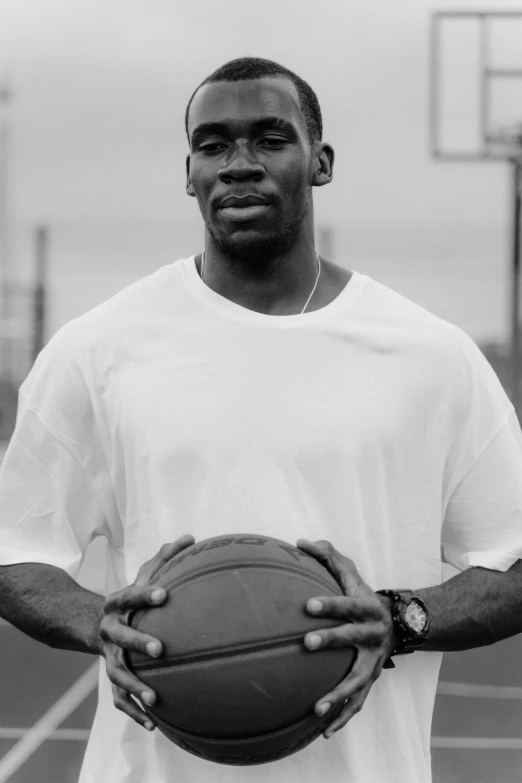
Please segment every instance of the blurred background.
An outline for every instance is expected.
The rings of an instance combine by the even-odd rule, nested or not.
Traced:
[[[320,99],[325,137],[336,152],[333,183],[314,192],[317,251],[341,266],[367,274],[465,330],[477,343],[493,366],[519,412],[518,253],[520,170],[517,121],[522,124],[522,3],[505,0],[501,9],[521,14],[487,21],[469,17],[433,19],[441,11],[499,11],[495,3],[436,3],[425,0],[352,0],[348,3],[281,0],[250,4],[235,0],[167,3],[141,0],[0,0],[0,454],[12,437],[18,389],[42,346],[61,326],[157,268],[204,249],[204,231],[196,200],[185,194],[185,108],[195,87],[217,67],[238,56],[260,56],[283,64],[308,81]],[[1,628],[4,698],[0,706],[0,783],[76,782],[95,705],[93,661],[89,656],[48,649],[4,624]],[[434,783],[514,783],[522,780],[522,644],[519,636],[488,648],[445,655],[434,717],[432,744]],[[89,552],[79,581],[101,594],[104,540],[97,540]],[[499,142],[499,132],[510,127],[511,147]]]

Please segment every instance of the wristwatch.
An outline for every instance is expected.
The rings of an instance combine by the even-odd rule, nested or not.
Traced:
[[[394,629],[397,640],[396,646],[392,652],[390,658],[384,663],[384,668],[393,668],[391,656],[409,654],[421,649],[424,645],[428,635],[430,625],[428,611],[424,602],[409,589],[398,589],[396,590],[376,590],[377,594],[385,596],[391,600],[391,611]]]

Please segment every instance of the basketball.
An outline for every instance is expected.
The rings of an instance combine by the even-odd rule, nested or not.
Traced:
[[[127,667],[157,693],[154,707],[143,706],[163,734],[186,751],[220,764],[249,765],[278,760],[303,748],[317,738],[341,708],[319,717],[312,711],[317,700],[328,693],[349,673],[356,652],[352,648],[327,649],[311,652],[303,646],[306,632],[338,624],[336,620],[308,616],[305,607],[308,598],[320,595],[344,595],[336,581],[318,561],[289,543],[264,536],[238,534],[207,539],[184,550],[161,568],[154,577],[154,583],[166,589],[167,599],[161,606],[136,611],[130,618],[131,627],[160,639],[164,653],[157,660],[137,651],[126,651]]]

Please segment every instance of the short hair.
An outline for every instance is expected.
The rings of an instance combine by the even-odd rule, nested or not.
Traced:
[[[194,91],[187,106],[185,116],[185,126],[187,138],[190,148],[190,140],[188,130],[188,122],[190,106],[196,93],[203,85],[223,81],[238,81],[270,77],[287,78],[291,80],[296,87],[299,97],[301,110],[305,119],[307,136],[310,145],[322,140],[323,131],[321,110],[317,96],[309,84],[289,69],[275,62],[261,58],[249,57],[243,57],[228,62],[216,70],[202,82]]]

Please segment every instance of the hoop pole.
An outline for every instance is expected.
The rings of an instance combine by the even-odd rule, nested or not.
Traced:
[[[512,245],[512,323],[511,333],[512,343],[511,347],[512,377],[512,402],[518,413],[519,370],[520,356],[519,315],[520,293],[520,226],[522,201],[521,194],[521,188],[522,162],[518,160],[513,160],[512,172],[513,200]]]
[[[490,97],[490,78],[488,70],[489,62],[489,30],[487,26],[487,22],[485,16],[480,16],[480,44],[479,49],[480,85],[481,97],[480,126],[480,131],[482,140],[486,139],[489,131]]]
[[[35,234],[35,252],[36,282],[34,290],[33,307],[33,334],[32,355],[31,357],[33,364],[45,343],[46,309],[47,272],[48,260],[48,227],[44,225],[36,227]]]
[[[438,19],[435,14],[431,20],[430,72],[431,73],[430,84],[429,111],[429,137],[430,149],[432,157],[437,157],[439,152],[439,118],[438,113],[440,82],[438,50],[439,48],[439,38]]]

